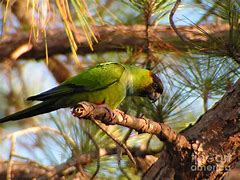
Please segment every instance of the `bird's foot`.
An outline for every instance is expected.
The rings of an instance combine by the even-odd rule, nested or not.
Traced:
[[[113,122],[115,118],[115,116],[112,110],[105,104],[103,104],[99,105],[83,101],[83,102],[78,103],[75,107],[74,105],[72,112],[73,116],[80,118],[89,118],[94,120],[99,119],[103,120],[107,125],[114,124]]]
[[[86,118],[91,116],[93,111],[94,111],[95,108],[93,104],[83,101],[83,102],[78,103],[77,105],[73,107],[72,112],[73,116],[75,117],[82,118]]]
[[[99,119],[103,120],[106,125],[109,125],[114,124],[113,122],[115,118],[115,116],[113,112],[108,106],[109,105],[103,104],[99,104],[101,105],[95,105],[97,113],[96,112],[96,116],[97,114],[101,114],[101,116],[99,117],[97,116],[94,118]]]

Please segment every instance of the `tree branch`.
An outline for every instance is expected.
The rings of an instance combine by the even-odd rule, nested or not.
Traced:
[[[176,0],[175,4],[170,13],[169,17],[169,21],[172,28],[181,40],[185,42],[189,42],[188,41],[184,36],[182,36],[181,32],[179,32],[174,22],[173,17],[177,10],[177,9],[179,6],[181,2],[181,0]]]
[[[129,46],[137,49],[141,49],[146,46],[145,31],[145,25],[133,25],[131,26],[119,25],[117,26],[97,26],[93,28],[94,32],[100,43],[93,43],[94,51],[89,48],[87,40],[84,33],[80,30],[76,33],[76,39],[78,43],[78,53],[84,55],[90,53],[117,51],[126,51]],[[16,32],[18,33],[3,36],[0,41],[0,61],[8,58],[17,59],[38,59],[45,58],[45,46],[43,34],[40,34],[37,42],[32,36],[29,40],[29,33],[25,32]],[[217,50],[222,43],[217,42],[213,42],[212,38],[222,39],[223,43],[227,37],[227,35],[229,28],[227,24],[214,25],[212,24],[201,25],[201,28],[208,33],[212,37],[211,39],[198,29],[199,27],[193,26],[182,26],[178,27],[178,31],[181,31],[181,35],[192,41],[197,46],[201,47],[200,51],[207,52],[219,53]],[[183,43],[169,26],[164,27],[149,27],[149,41],[151,41],[151,47],[163,51],[187,51],[195,46],[188,47],[188,45]],[[48,55],[51,56],[58,54],[65,54],[71,51],[67,36],[65,33],[64,29],[53,29],[47,31]],[[211,45],[212,49],[204,48],[209,46],[207,45],[215,43],[216,47]]]
[[[233,169],[239,161],[240,153],[239,148],[240,150],[240,78],[231,89],[223,96],[221,100],[217,103],[203,115],[198,120],[194,125],[187,128],[181,133],[191,141],[193,149],[193,151],[177,151],[171,146],[167,145],[160,155],[160,157],[156,163],[150,168],[143,177],[143,179],[150,180],[162,179],[163,177],[167,179],[171,178],[178,179],[223,179],[228,172],[229,169]]]
[[[12,162],[12,171],[11,171],[13,179],[22,179],[20,180],[28,179],[32,179],[38,177],[41,179],[46,179],[52,177],[52,179],[58,179],[58,177],[60,177],[64,175],[64,171],[75,166],[78,162],[79,163],[83,166],[85,166],[92,162],[97,158],[98,154],[98,152],[92,152],[88,153],[75,156],[71,158],[67,161],[54,167],[53,166],[49,166],[43,167],[37,164],[38,163],[33,163],[29,161],[25,162],[15,161]],[[140,157],[145,157],[149,155],[154,155],[162,151],[160,150],[150,150],[144,151],[140,149],[142,148],[136,147],[129,147],[129,149],[134,156],[135,158]],[[100,157],[117,154],[118,149],[115,147],[111,148],[100,148]],[[0,161],[0,179],[6,179],[8,167],[8,161]],[[122,153],[126,155],[126,151],[122,151],[124,152]],[[89,174],[89,178],[91,177]]]
[[[111,110],[105,106],[98,106],[94,104],[86,102],[80,102],[78,105],[73,108],[72,114],[76,117],[80,118],[93,119],[97,119],[107,125],[114,125],[116,124],[128,127],[137,131],[141,133],[144,133],[155,134],[159,136],[161,140],[164,140],[171,143],[175,144],[177,147],[182,148],[191,148],[191,146],[186,138],[172,130],[170,127],[163,123],[158,123],[146,118],[140,118],[132,117],[119,110]]]

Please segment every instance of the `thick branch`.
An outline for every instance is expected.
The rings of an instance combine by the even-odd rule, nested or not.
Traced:
[[[240,150],[240,80],[238,80],[232,89],[227,92],[218,103],[217,103],[200,118],[194,126],[191,126],[181,133],[190,140],[194,151],[182,151],[180,152],[175,150],[171,146],[167,146],[165,150],[161,153],[161,157],[149,170],[144,176],[143,179],[162,179],[163,177],[167,178],[182,179],[222,179],[228,172],[228,170],[234,168],[239,161],[240,153],[239,148]]]
[[[91,51],[89,47],[84,33],[80,30],[76,33],[76,38],[78,42],[78,54],[86,54],[96,52],[121,51],[126,51],[127,47],[131,47],[141,49],[146,46],[145,33],[145,25],[133,25],[131,26],[119,25],[117,26],[97,26],[93,28],[96,35],[100,43],[93,43],[94,51]],[[40,34],[38,39],[36,42],[32,37],[29,41],[29,33],[25,32],[17,32],[16,34],[6,35],[0,40],[0,61],[7,58],[20,59],[22,58],[27,59],[31,58],[36,59],[45,58],[45,47],[43,34]],[[186,26],[178,27],[178,31],[181,31],[182,36],[186,37],[194,42],[198,46],[202,48],[201,51],[205,51],[209,50],[216,51],[220,44],[219,42],[216,42],[216,46],[210,46],[215,49],[211,49],[207,46],[214,43],[212,38],[220,38],[225,39],[229,29],[227,24],[216,25],[210,24],[208,25],[203,25],[200,27],[210,34],[210,36],[205,36],[194,26]],[[162,51],[170,50],[179,51],[186,51],[194,47],[186,45],[182,42],[171,28],[168,26],[166,27],[149,27],[149,38],[152,47]],[[55,29],[53,30],[48,30],[47,35],[48,50],[49,56],[60,54],[65,54],[70,52],[70,47],[67,35],[63,29]],[[208,47],[205,50],[204,47]]]
[[[97,158],[97,152],[92,152],[90,153],[82,154],[71,158],[67,161],[54,167],[52,166],[47,166],[44,168],[30,162],[26,162],[14,161],[13,164],[12,175],[13,179],[32,179],[37,177],[41,177],[43,179],[47,179],[51,177],[53,178],[51,179],[57,179],[62,176],[64,175],[64,171],[75,166],[76,166],[77,162],[84,166],[87,165],[92,162]],[[132,147],[134,148],[129,148],[129,149],[135,158],[142,157],[144,157],[148,155],[154,155],[160,152],[160,150],[152,150],[144,151],[142,150],[138,147]],[[101,157],[110,155],[114,155],[118,153],[118,149],[116,147],[112,148],[100,149],[100,155]],[[7,172],[8,166],[8,162],[6,162],[0,161],[0,179],[6,179]],[[126,154],[125,152],[122,153]]]
[[[104,123],[108,125],[112,125],[116,124],[131,128],[141,133],[145,133],[154,134],[158,135],[162,140],[173,143],[178,147],[190,148],[190,144],[184,136],[178,134],[170,128],[170,127],[163,123],[158,123],[146,118],[138,118],[130,116],[121,111],[116,109],[116,110],[111,111],[110,109],[105,106],[97,106],[94,104],[86,102],[82,102],[77,105],[77,106],[73,108],[73,115],[79,118],[84,118],[97,119]]]

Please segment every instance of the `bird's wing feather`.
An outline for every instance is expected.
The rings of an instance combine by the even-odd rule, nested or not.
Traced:
[[[84,71],[78,75],[71,78],[67,80],[58,86],[42,93],[35,96],[30,96],[32,97],[27,98],[27,100],[35,100],[44,101],[53,98],[74,93],[87,92],[95,91],[107,88],[109,86],[117,82],[118,82],[121,77],[124,70],[125,70],[123,66],[117,63],[105,63],[97,66],[88,70]]]
[[[77,91],[83,91],[84,87],[76,86],[76,87],[69,85],[65,85],[61,86],[58,86],[53,88],[49,90],[44,92],[37,95],[28,97],[27,100],[34,101],[34,100],[43,101],[50,99],[50,98],[62,96],[68,94],[73,93]]]

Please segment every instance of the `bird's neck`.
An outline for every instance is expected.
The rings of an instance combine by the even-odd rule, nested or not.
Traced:
[[[130,68],[130,69],[128,73],[127,83],[128,85],[127,91],[127,95],[131,96],[132,95],[140,95],[142,90],[147,86],[152,83],[152,78],[150,78],[151,74],[151,72],[149,70],[137,68],[135,67]]]

